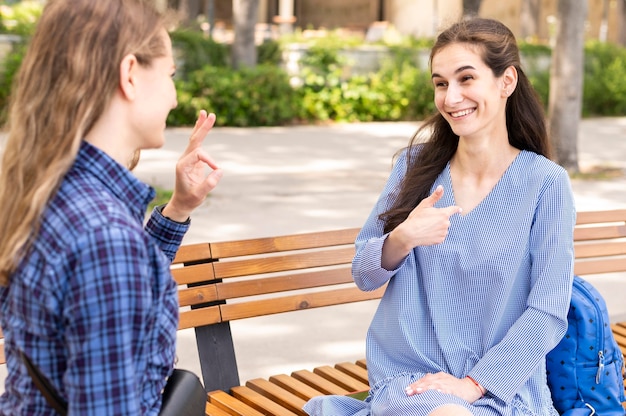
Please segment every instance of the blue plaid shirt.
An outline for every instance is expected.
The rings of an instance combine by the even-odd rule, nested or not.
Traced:
[[[169,266],[189,226],[168,220],[155,210],[144,227],[144,212],[156,193],[104,153],[87,143],[83,143],[75,162],[43,214],[39,231],[30,250],[12,276],[9,287],[0,287],[0,324],[5,334],[5,350],[8,368],[4,394],[0,398],[0,415],[50,415],[55,414],[33,383],[18,355],[19,349],[26,353],[68,402],[69,414],[126,415],[157,415],[161,405],[161,392],[173,368],[178,317],[177,287],[170,274]]]

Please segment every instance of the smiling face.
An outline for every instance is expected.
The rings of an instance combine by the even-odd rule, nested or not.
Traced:
[[[489,136],[506,136],[506,121],[505,116],[506,100],[514,87],[514,69],[509,67],[501,77],[495,77],[492,70],[485,64],[479,52],[479,47],[463,43],[453,43],[441,49],[433,56],[431,65],[434,90],[434,101],[438,110],[448,122],[455,134],[461,137],[466,137],[478,135]]]

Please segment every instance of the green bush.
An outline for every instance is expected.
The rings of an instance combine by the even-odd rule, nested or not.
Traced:
[[[226,67],[230,65],[230,46],[226,44],[216,42],[198,30],[181,29],[170,32],[170,35],[178,62],[179,76],[184,77],[189,74],[206,66],[222,67]],[[257,46],[257,60],[259,64],[272,64],[278,66],[282,60],[282,52],[280,43],[272,40],[268,40]]]
[[[543,44],[533,43],[521,41],[518,44],[521,55],[528,58],[533,58],[543,56],[549,56],[551,52],[550,46]]]
[[[416,50],[403,47],[395,47],[389,60],[382,63],[382,68],[377,72],[363,75],[346,76],[337,48],[324,49],[313,46],[302,61],[304,65],[302,73],[303,117],[308,120],[329,120],[350,122],[355,121],[386,121],[411,120],[424,117],[434,111],[433,95],[429,72],[418,67]]]
[[[0,62],[0,124],[4,124],[6,121],[9,99],[14,78],[20,67],[26,48],[25,46],[30,36],[33,32],[38,19],[43,9],[41,2],[31,1],[23,1],[12,5],[5,5],[0,8],[0,33],[16,37],[18,40],[11,43],[10,49],[2,58],[2,62]]]
[[[300,102],[299,94],[290,86],[287,74],[274,66],[260,65],[255,68],[245,68],[235,71],[229,68],[224,68],[207,66],[190,74],[187,80],[177,81],[179,106],[169,114],[168,125],[192,125],[201,109],[216,113],[217,117],[216,125],[240,127],[280,125],[291,122],[296,118]]]
[[[527,74],[530,81],[535,90],[538,94],[541,102],[542,102],[544,109],[547,112],[549,101],[549,69],[548,71],[534,72]]]
[[[200,109],[216,112],[218,126],[258,126],[287,124],[295,122],[344,121],[388,121],[421,119],[435,112],[432,84],[426,63],[432,39],[397,38],[393,44],[387,44],[389,57],[376,72],[356,74],[342,56],[342,49],[360,46],[364,41],[355,37],[345,37],[336,30],[321,38],[305,38],[296,31],[294,35],[275,41],[266,41],[257,47],[259,66],[237,70],[230,68],[230,46],[211,40],[199,30],[182,29],[171,32],[178,68],[176,80],[179,106],[171,112],[167,122],[172,126],[193,125]],[[611,44],[590,41],[585,48],[583,116],[626,116],[626,48]],[[547,109],[549,97],[550,48],[545,45],[519,42],[526,73]],[[22,2],[2,9],[0,31],[18,35],[26,42],[41,11],[41,2]],[[0,122],[6,117],[6,108],[14,76],[22,60],[25,45],[16,43],[0,65]],[[282,49],[287,42],[305,43],[309,50],[300,62],[301,72],[292,80],[282,68]]]
[[[13,45],[11,50],[5,57],[0,68],[0,124],[6,123],[9,100],[14,78],[19,69],[27,46],[23,43],[17,43]]]
[[[0,33],[5,33],[28,37],[33,31],[38,19],[41,15],[43,8],[42,2],[38,1],[22,1],[12,5],[5,5],[0,8]]]
[[[341,78],[341,70],[337,69],[330,73],[321,75],[314,72],[306,72],[301,89],[303,96],[303,118],[310,120],[329,120],[350,122],[357,121],[391,121],[420,119],[434,111],[432,86],[429,73],[417,68],[413,65],[406,63],[398,67],[388,65],[376,73],[351,77],[345,80]]]
[[[583,104],[583,116],[621,116],[626,115],[626,49],[609,43],[592,42],[587,44],[585,51],[585,62]]]
[[[271,65],[280,66],[282,62],[282,48],[280,42],[272,40],[267,40],[257,46],[257,60],[258,64],[267,64]]]
[[[183,77],[208,65],[219,67],[224,67],[228,66],[229,60],[229,49],[226,45],[216,42],[212,39],[205,36],[201,31],[189,30],[178,30],[170,32],[170,34],[177,61],[177,70],[179,77]]]

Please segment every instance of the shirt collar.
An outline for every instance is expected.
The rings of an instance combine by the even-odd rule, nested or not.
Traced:
[[[135,216],[140,220],[144,219],[148,204],[154,199],[156,192],[152,187],[142,182],[129,170],[125,167],[121,165],[104,152],[98,148],[85,141],[83,141],[72,169],[76,169],[89,172],[107,188],[114,196],[123,201],[127,202],[129,207]]]

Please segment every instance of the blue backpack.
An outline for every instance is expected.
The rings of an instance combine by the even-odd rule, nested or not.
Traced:
[[[563,339],[546,357],[548,385],[551,391],[554,405],[561,415],[576,416],[598,415],[603,416],[624,416],[626,412],[621,404],[626,400],[624,394],[624,357],[612,333],[605,301],[597,290],[590,283],[575,275],[571,302],[568,314],[568,329]]]

